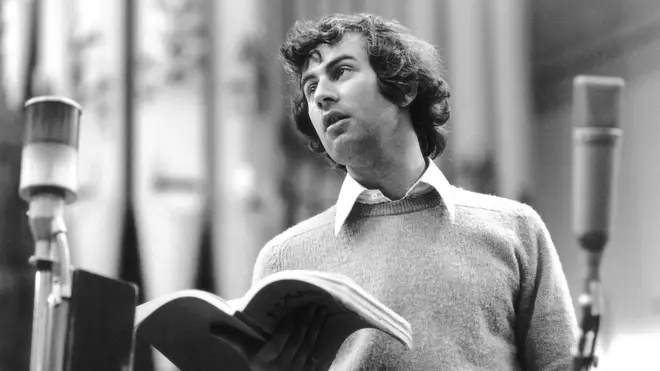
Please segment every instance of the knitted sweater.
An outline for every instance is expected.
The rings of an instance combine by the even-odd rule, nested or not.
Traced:
[[[569,370],[571,361],[571,349],[577,339],[577,325],[567,284],[557,253],[545,225],[537,213],[528,206],[514,201],[455,188],[455,217],[450,219],[441,196],[434,190],[424,194],[382,204],[356,204],[340,234],[333,234],[335,206],[289,229],[269,242],[259,254],[254,273],[254,281],[277,271],[292,269],[307,269],[345,274],[381,301],[410,322],[413,330],[413,350],[408,350],[388,335],[373,329],[358,330],[346,340],[339,351],[331,369],[339,371],[376,370],[426,371],[435,370]]]

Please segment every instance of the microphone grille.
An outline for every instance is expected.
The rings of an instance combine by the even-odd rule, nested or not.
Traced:
[[[25,144],[45,142],[54,142],[69,146],[78,149],[78,144],[79,128],[82,109],[78,103],[70,99],[64,97],[50,96],[40,96],[28,100],[25,104],[24,119],[25,123],[24,140]]]
[[[619,127],[619,122],[621,107],[621,92],[625,84],[624,80],[618,77],[577,75],[573,81],[573,90],[574,126],[579,127],[585,126],[594,127],[610,127],[614,128]]]

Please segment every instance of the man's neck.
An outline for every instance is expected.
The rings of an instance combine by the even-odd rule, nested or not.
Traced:
[[[369,189],[378,189],[387,197],[393,200],[397,200],[403,198],[411,187],[422,175],[426,168],[426,162],[421,151],[411,151],[408,155],[396,156],[389,158],[385,157],[373,162],[370,166],[361,168],[351,167],[347,167],[348,173],[360,184]]]

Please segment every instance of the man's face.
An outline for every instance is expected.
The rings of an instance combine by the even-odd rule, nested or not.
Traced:
[[[363,38],[360,34],[350,33],[345,35],[341,42],[333,45],[322,44],[312,53],[307,68],[301,76],[302,88],[308,103],[308,114],[325,149],[332,159],[338,163],[346,166],[357,165],[366,165],[365,161],[375,158],[393,135],[398,121],[399,107],[385,99],[380,93],[375,72],[370,65]]]

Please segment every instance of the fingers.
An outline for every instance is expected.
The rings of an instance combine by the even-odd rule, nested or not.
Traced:
[[[324,359],[314,359],[315,347],[325,324],[327,311],[325,308],[314,305],[309,305],[284,318],[269,341],[252,357],[251,364],[258,366],[257,369],[287,370],[303,370],[307,371],[316,370],[327,370],[330,364]],[[317,356],[323,357],[321,351]]]
[[[315,314],[318,310],[316,306],[308,306],[296,316],[297,320],[292,329],[292,334],[278,361],[279,364],[289,364],[292,370],[302,369],[306,361],[306,357],[304,354],[300,355],[300,352],[303,348],[306,335],[314,324],[313,322]],[[302,361],[302,365],[297,359],[298,354],[298,358],[305,357]]]
[[[294,369],[303,370],[313,370],[319,365],[318,360],[314,358],[314,351],[320,334],[325,324],[325,320],[327,311],[324,307],[315,307],[315,309],[306,330],[305,336],[296,353],[293,360]]]
[[[294,316],[290,315],[282,319],[281,323],[277,327],[271,338],[259,351],[256,355],[256,357],[259,363],[268,364],[278,359],[284,350],[290,337],[293,336]]]

